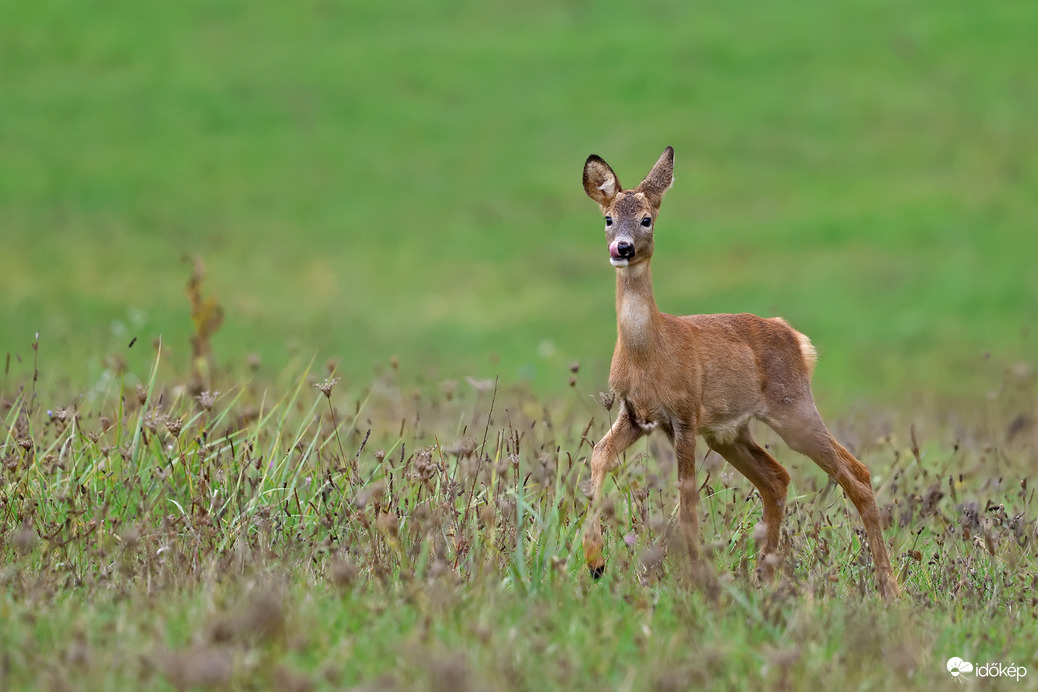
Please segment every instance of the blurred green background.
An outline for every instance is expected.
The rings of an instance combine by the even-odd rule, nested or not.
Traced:
[[[189,331],[184,255],[201,254],[209,271],[205,287],[226,308],[226,322],[213,341],[218,362],[238,362],[254,351],[272,373],[290,356],[336,358],[347,378],[368,379],[372,366],[398,354],[402,371],[431,382],[468,375],[530,381],[541,391],[563,390],[575,359],[587,390],[603,389],[614,337],[613,283],[598,210],[580,188],[580,170],[589,152],[605,156],[628,187],[638,182],[668,143],[677,149],[676,184],[665,200],[656,238],[655,281],[660,309],[676,313],[742,311],[784,316],[813,338],[821,354],[815,389],[832,406],[924,396],[972,396],[997,383],[1002,366],[1035,358],[1038,287],[1034,234],[1038,192],[1038,2],[1025,1],[565,2],[102,1],[1,1],[0,8],[0,353],[28,355],[34,332],[41,331],[41,363],[83,386],[112,352],[148,362],[149,347],[126,350],[130,338],[164,337],[172,362],[187,363]]]

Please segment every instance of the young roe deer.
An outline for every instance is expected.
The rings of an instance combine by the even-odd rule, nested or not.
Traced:
[[[619,409],[615,422],[591,453],[592,500],[583,535],[584,556],[593,577],[600,577],[605,567],[600,519],[601,491],[606,474],[615,466],[618,456],[635,441],[657,427],[665,432],[675,448],[678,470],[680,528],[694,565],[698,558],[697,484],[695,478],[696,435],[702,435],[708,445],[751,481],[762,497],[764,537],[757,573],[762,581],[770,579],[775,567],[790,474],[751,437],[748,425],[752,417],[767,423],[794,450],[808,456],[842,487],[861,515],[873,557],[879,592],[888,599],[899,593],[888,558],[868,469],[832,437],[819,415],[811,394],[810,377],[817,355],[809,339],[780,318],[762,318],[748,314],[720,314],[677,317],[659,311],[654,299],[650,269],[654,228],[662,198],[673,182],[673,149],[668,146],[641,184],[625,191],[610,166],[596,154],[589,157],[584,166],[583,183],[586,194],[602,208],[611,264],[616,268],[616,304],[618,335],[608,380]]]

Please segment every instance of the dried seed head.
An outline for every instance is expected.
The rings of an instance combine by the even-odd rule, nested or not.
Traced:
[[[17,552],[24,555],[31,551],[35,547],[38,542],[38,537],[35,531],[30,526],[25,525],[15,533],[12,540],[12,544]]]
[[[399,529],[399,520],[395,512],[388,512],[379,515],[376,520],[376,528],[380,531],[391,536],[396,537]]]
[[[426,573],[430,579],[435,579],[447,574],[451,571],[450,566],[443,560],[439,558],[433,560]]]
[[[183,422],[181,419],[168,416],[165,421],[166,427],[175,438],[179,436],[183,428]]]
[[[609,392],[601,392],[599,395],[599,401],[607,410],[607,411],[611,410],[615,402],[615,394],[611,391]]]
[[[495,381],[491,379],[478,379],[467,375],[466,380],[470,386],[478,392],[490,391],[495,385]]]
[[[444,449],[445,453],[461,458],[467,458],[473,454],[477,446],[475,439],[467,436],[463,436]]]
[[[151,433],[155,433],[160,423],[161,415],[154,411],[144,417],[143,424]]]
[[[211,411],[219,392],[203,391],[196,398],[196,399],[205,411]]]
[[[503,496],[498,496],[496,502],[502,518],[506,520],[514,519],[516,511],[515,501],[510,498]]]
[[[125,373],[127,369],[127,364],[125,358],[120,354],[113,354],[104,358],[102,362],[105,368],[116,375],[121,375]]]
[[[486,527],[494,527],[496,524],[496,509],[493,505],[485,504],[479,510],[479,515],[481,523]]]
[[[642,567],[646,569],[651,569],[659,567],[662,563],[665,554],[661,546],[654,544],[649,546],[644,550],[639,558],[639,562]]]
[[[387,486],[383,480],[376,480],[363,488],[359,491],[354,499],[354,505],[359,508],[363,508],[372,502],[380,505]]]
[[[330,399],[332,390],[337,383],[341,381],[341,377],[331,377],[319,383],[314,384],[313,386],[321,391],[326,397]]]
[[[135,525],[123,530],[120,536],[126,549],[131,551],[136,549],[139,543],[141,533],[139,528]]]
[[[328,567],[328,575],[331,579],[338,587],[343,588],[350,586],[356,578],[359,571],[355,564],[345,558],[339,558],[331,561]]]
[[[414,465],[415,470],[419,478],[424,481],[428,481],[434,477],[438,470],[438,466],[433,459],[432,449],[422,449],[416,455]]]
[[[52,419],[53,419],[63,427],[73,418],[73,412],[67,408],[63,407],[52,411],[48,411]]]
[[[261,364],[261,358],[259,354],[255,353],[250,353],[246,358],[246,363],[248,368],[252,371],[257,371]]]
[[[579,371],[579,367],[580,367],[579,361],[575,361],[570,364],[569,368],[572,373],[576,373]]]
[[[142,385],[138,384],[136,387],[136,397],[139,404],[143,406],[147,399],[147,391]]]

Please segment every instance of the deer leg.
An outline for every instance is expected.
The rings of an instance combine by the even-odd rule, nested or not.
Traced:
[[[696,442],[695,431],[674,430],[673,440],[676,454],[678,470],[679,504],[679,522],[687,551],[693,567],[693,575],[698,574],[700,566],[698,562],[699,552],[698,505],[698,487],[695,474],[695,450]]]
[[[758,561],[757,578],[759,583],[765,583],[771,580],[779,561],[778,548],[781,524],[784,517],[785,500],[790,477],[787,470],[754,441],[747,427],[742,427],[734,440],[729,441],[711,437],[706,438],[707,444],[754,484],[761,497],[763,506],[762,519],[764,527],[764,537]]]
[[[834,439],[822,421],[813,403],[796,411],[778,418],[767,421],[792,449],[809,457],[841,486],[858,511],[864,525],[873,558],[879,592],[886,599],[890,600],[899,594],[899,588],[893,575],[887,552],[868,469],[847,450]]]
[[[591,460],[591,507],[584,526],[583,545],[586,563],[593,578],[598,579],[603,575],[605,563],[603,549],[604,544],[601,530],[600,515],[601,511],[600,496],[606,475],[615,465],[618,455],[644,434],[642,429],[632,422],[625,408],[622,407],[619,415],[611,428],[593,449]]]

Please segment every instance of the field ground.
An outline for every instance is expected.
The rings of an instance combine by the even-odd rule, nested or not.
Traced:
[[[614,504],[607,514],[607,573],[597,584],[587,576],[579,546],[590,443],[609,425],[609,412],[592,399],[579,372],[570,395],[550,400],[490,381],[447,382],[431,397],[400,381],[391,366],[369,387],[352,387],[304,368],[266,384],[246,374],[216,373],[219,396],[154,381],[159,355],[150,372],[111,371],[105,391],[70,401],[54,391],[33,391],[31,369],[22,365],[3,397],[0,560],[3,586],[0,679],[5,689],[531,689],[905,689],[951,688],[948,658],[1038,669],[1036,508],[1033,476],[1038,457],[1034,371],[1007,371],[1002,387],[967,418],[935,412],[890,416],[875,411],[833,420],[834,431],[870,466],[903,599],[887,606],[875,595],[870,558],[853,508],[816,468],[758,432],[794,476],[782,541],[786,557],[777,583],[759,590],[753,583],[759,499],[745,480],[712,455],[700,455],[702,534],[716,579],[693,589],[669,540],[676,505],[673,456],[656,437],[631,449],[608,490]],[[977,686],[1030,689],[1035,681],[972,679]]]

